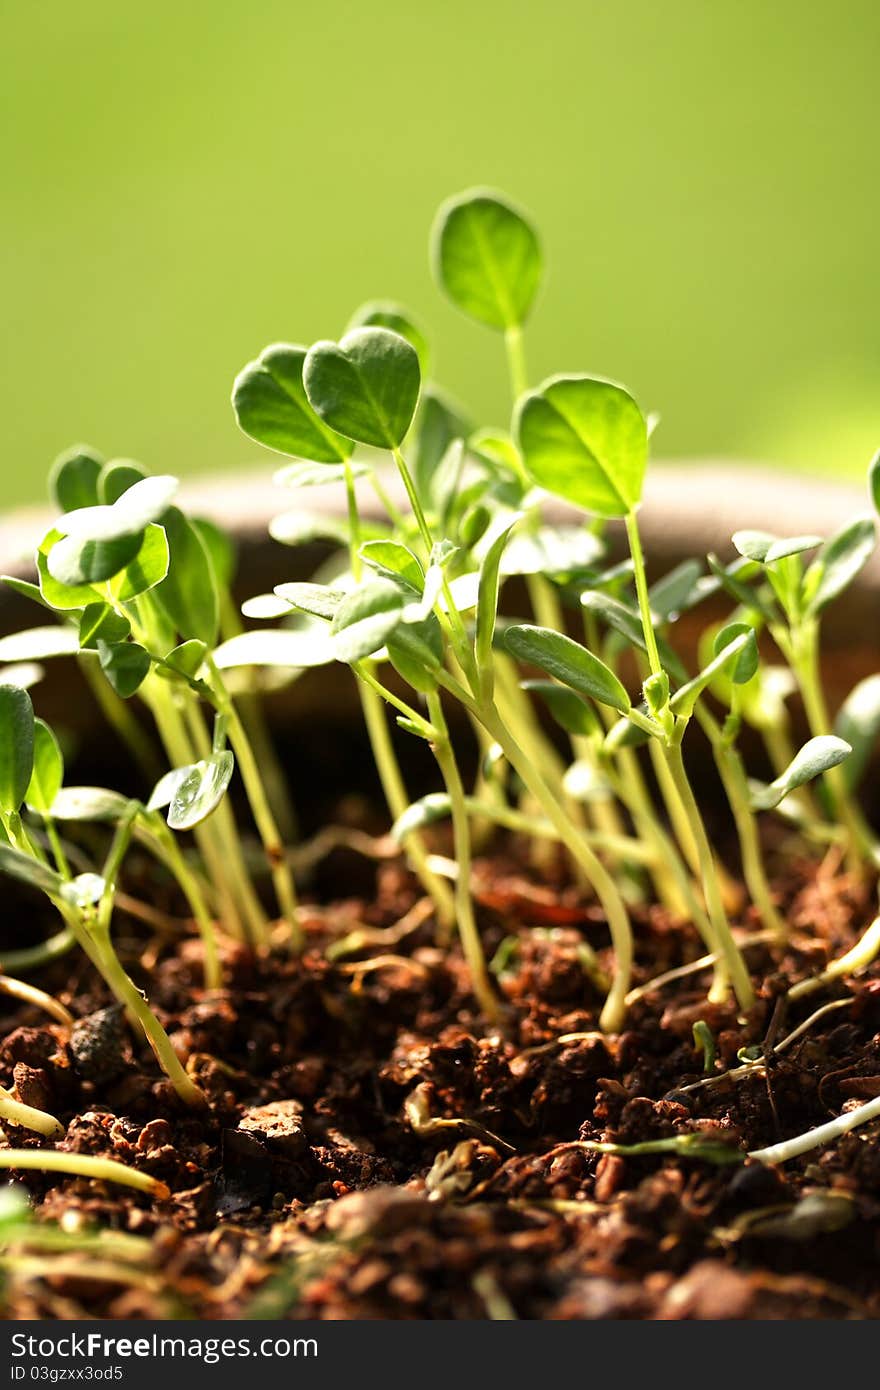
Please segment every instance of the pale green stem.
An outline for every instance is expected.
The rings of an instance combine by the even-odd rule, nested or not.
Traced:
[[[22,1127],[50,1139],[60,1138],[64,1133],[64,1126],[51,1114],[25,1104],[17,1099],[5,1088],[0,1085],[0,1120]]]
[[[715,936],[715,948],[727,970],[716,968],[715,978],[709,998],[718,1002],[726,996],[728,976],[741,1009],[746,1010],[754,1004],[754,992],[742,957],[733,938],[722,901],[715,860],[701,814],[688,779],[681,753],[680,736],[683,731],[683,724],[679,723],[675,733],[680,737],[665,746],[667,764],[686,811],[699,856],[701,879],[709,917]]]
[[[498,1017],[498,1005],[487,968],[482,942],[476,920],[471,889],[471,840],[466,797],[438,693],[427,694],[429,716],[437,734],[432,747],[450,799],[455,852],[458,870],[455,885],[455,900],[458,928],[475,995],[488,1021],[495,1022]]]
[[[157,814],[149,822],[155,848],[176,880],[185,897],[198,929],[204,952],[204,980],[206,989],[219,989],[222,985],[222,969],[219,955],[215,924],[208,910],[198,877],[191,869],[174,835]]]
[[[170,1195],[166,1184],[146,1173],[126,1166],[114,1160],[80,1153],[36,1148],[32,1149],[0,1149],[0,1168],[24,1171],[29,1170],[57,1172],[125,1185],[148,1193],[164,1200]]]
[[[523,335],[521,327],[517,325],[511,325],[505,331],[505,342],[511,386],[512,395],[515,403],[528,389],[528,376],[525,355]]]
[[[499,717],[494,707],[475,707],[475,711],[488,731],[501,747],[514,770],[556,829],[560,839],[580,866],[596,892],[608,922],[615,954],[615,972],[613,982],[600,1016],[600,1026],[606,1031],[619,1031],[625,1014],[625,997],[628,991],[631,977],[633,945],[628,913],[614,880],[562,808],[540,772],[523,752]]]
[[[818,990],[838,979],[851,975],[866,968],[876,957],[880,949],[880,917],[874,919],[854,947],[831,963],[819,974],[798,983],[789,989],[788,998],[794,1001]]]
[[[242,722],[213,659],[209,656],[207,660],[212,682],[212,687],[221,713],[226,716],[229,739],[232,746],[269,867],[279,908],[288,925],[291,947],[299,952],[304,946],[304,936],[297,917],[297,900],[292,873],[271,807],[266,796],[259,768]]]

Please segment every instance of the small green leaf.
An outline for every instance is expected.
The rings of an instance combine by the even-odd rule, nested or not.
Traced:
[[[117,822],[130,813],[131,803],[129,799],[112,790],[89,786],[63,787],[57,794],[50,808],[51,817],[58,821]]]
[[[219,670],[229,670],[241,667],[265,667],[298,670],[328,664],[336,659],[336,651],[329,633],[324,628],[313,625],[299,629],[293,628],[256,630],[238,634],[220,645],[214,652],[213,660]]]
[[[477,503],[469,508],[462,517],[459,529],[459,537],[463,547],[470,549],[477,545],[486,532],[492,520],[492,515],[488,507],[481,503]]]
[[[751,808],[758,810],[774,809],[789,793],[841,763],[852,752],[851,745],[835,735],[825,735],[811,739],[800,749],[784,772],[768,785],[752,785]]]
[[[515,432],[527,471],[541,487],[590,512],[610,518],[625,516],[640,502],[648,451],[646,422],[638,405],[623,387],[603,379],[572,375],[552,377],[520,400],[516,411]]]
[[[162,519],[179,487],[179,480],[169,475],[143,477],[122,493],[112,505],[101,505],[84,508],[65,514],[58,523],[58,528],[68,539],[79,541],[109,542],[140,535],[148,525]]]
[[[418,592],[422,592],[426,580],[421,564],[415,555],[405,544],[392,540],[374,540],[364,543],[360,548],[360,554],[365,563],[382,576],[397,580],[402,580]]]
[[[135,555],[122,572],[111,580],[110,587],[115,598],[121,603],[126,603],[154,588],[162,582],[168,573],[170,560],[168,540],[165,525],[151,523],[145,529],[140,547]],[[166,518],[176,512],[176,508],[170,508]]]
[[[153,592],[154,599],[176,632],[184,639],[198,639],[211,648],[216,642],[219,628],[219,590],[210,553],[200,533],[179,508],[173,506],[166,513],[162,522],[167,540],[167,556],[166,573]]]
[[[98,481],[103,464],[103,458],[87,445],[78,445],[61,454],[53,463],[49,477],[49,493],[54,504],[64,513],[95,505],[99,502]]]
[[[607,666],[585,648],[571,639],[546,628],[526,625],[508,627],[504,632],[503,643],[506,649],[518,659],[538,666],[556,679],[576,690],[618,710],[626,714],[632,706],[629,697],[621,682]]]
[[[105,879],[98,874],[87,872],[78,875],[71,880],[62,882],[58,895],[66,902],[77,909],[81,909],[93,906],[101,900],[107,888]]]
[[[434,674],[442,662],[443,650],[442,632],[437,617],[432,613],[418,622],[403,621],[387,639],[387,650],[389,659],[394,667],[412,687],[424,693],[436,689],[436,678]]]
[[[601,726],[596,713],[575,691],[551,681],[535,679],[524,681],[521,687],[540,696],[559,725],[568,733],[579,736],[589,737],[601,731]]]
[[[181,775],[176,785],[167,814],[168,826],[177,831],[189,830],[204,821],[219,805],[229,785],[234,769],[233,753],[227,750],[180,770]]]
[[[98,639],[97,646],[100,665],[108,681],[115,692],[121,699],[128,699],[136,692],[149,672],[150,666],[150,658],[148,652],[141,646],[134,642],[108,643]]]
[[[728,678],[735,684],[744,685],[753,678],[757,671],[759,662],[756,633],[751,624],[740,622],[732,622],[720,629],[714,640],[714,656],[719,657],[736,638],[745,635],[751,638],[745,646],[728,674]]]
[[[451,813],[451,802],[447,793],[429,793],[410,805],[397,819],[391,827],[390,836],[401,844],[413,833],[441,820],[448,818]]]
[[[880,675],[872,675],[858,683],[849,694],[838,712],[834,726],[834,733],[852,746],[852,754],[846,761],[842,774],[849,788],[854,789],[862,779],[880,732]]]
[[[143,481],[148,475],[140,465],[129,459],[114,459],[105,464],[98,479],[97,489],[99,502],[110,507],[127,491],[137,483]]]
[[[431,233],[432,264],[437,282],[456,306],[471,317],[494,328],[504,330],[521,326],[529,315],[541,277],[542,259],[537,235],[525,216],[496,192],[486,189],[470,189],[442,203]]]
[[[105,540],[87,539],[71,536],[58,540],[50,549],[47,556],[47,567],[50,575],[57,583],[76,590],[81,586],[102,583],[114,577],[132,561],[141,547],[142,535],[135,533]]]
[[[695,677],[675,692],[670,701],[670,708],[677,716],[690,717],[700,696],[718,675],[723,674],[730,676],[732,671],[737,669],[741,659],[747,667],[752,657],[745,655],[755,643],[755,632],[748,626],[746,631],[740,633],[727,643],[714,659]]]
[[[82,612],[79,627],[79,646],[84,649],[96,649],[98,640],[110,643],[122,642],[130,635],[131,627],[128,620],[114,611],[108,604],[98,602],[88,605]]]
[[[256,361],[248,364],[237,377],[233,387],[232,402],[238,423],[243,432],[260,443],[279,452],[319,463],[333,464],[347,459],[352,451],[352,443],[328,428],[309,403],[303,384],[303,369],[307,350],[300,345],[276,344],[265,349]]]
[[[346,596],[344,590],[335,590],[324,585],[300,582],[277,585],[273,593],[293,608],[315,617],[331,621],[334,617],[339,607]]]
[[[35,724],[33,708],[29,695],[19,685],[0,685],[0,810],[8,814],[18,812],[24,800],[32,774],[34,759]]]
[[[491,696],[493,681],[492,645],[495,629],[500,587],[500,567],[511,530],[521,519],[521,513],[505,519],[493,536],[484,554],[480,568],[475,637],[475,656],[484,696]]]
[[[772,599],[758,588],[753,588],[746,582],[759,573],[756,563],[744,557],[738,559],[728,566],[723,565],[714,554],[709,554],[707,558],[710,569],[721,588],[745,608],[759,613],[764,620],[772,623],[776,616]]]
[[[208,649],[204,642],[196,639],[190,639],[180,644],[169,652],[157,668],[157,674],[170,678],[181,677],[187,682],[195,679],[203,664]]]
[[[346,332],[362,327],[384,327],[400,335],[410,343],[418,355],[421,374],[423,379],[429,374],[430,356],[427,340],[420,327],[416,324],[407,310],[395,302],[386,300],[377,300],[365,303],[355,312],[346,328]]]
[[[810,615],[818,615],[849,586],[871,557],[876,543],[875,528],[873,518],[861,517],[850,523],[825,543],[805,576],[804,588],[811,596],[806,609]]]
[[[44,815],[48,815],[62,785],[64,772],[63,756],[53,731],[41,718],[35,718],[34,723],[33,768],[25,798],[26,803],[32,810]]]
[[[504,477],[512,475],[519,480],[522,473],[522,464],[515,442],[508,433],[496,429],[482,428],[473,433],[467,441],[468,450],[478,458],[487,463],[494,472],[500,472]]]
[[[45,660],[54,657],[74,654],[80,648],[76,629],[67,623],[41,626],[10,634],[0,638],[0,661],[13,663]]]
[[[52,528],[45,536],[36,554],[36,561],[41,596],[46,605],[54,610],[63,612],[82,608],[93,602],[103,601],[103,595],[91,585],[83,584],[70,587],[56,580],[50,572],[47,559],[48,555],[62,539],[60,532]]]
[[[50,895],[59,896],[64,882],[59,874],[38,860],[0,841],[0,872]]]
[[[805,535],[782,539],[778,538],[767,532],[750,530],[741,530],[732,535],[732,543],[741,555],[754,561],[767,565],[816,547],[822,544],[822,538],[814,535]]]
[[[358,661],[378,651],[401,624],[403,616],[404,593],[397,585],[383,580],[378,580],[363,585],[344,598],[336,611],[331,626],[337,659],[349,663]]]
[[[308,352],[303,369],[303,381],[310,404],[325,423],[350,439],[380,448],[393,449],[400,445],[410,426],[419,396],[420,376],[418,354],[407,340],[386,328],[358,328],[346,334],[338,344],[328,341],[317,342]]]

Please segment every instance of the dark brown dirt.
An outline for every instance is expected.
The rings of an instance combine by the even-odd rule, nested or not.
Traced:
[[[120,950],[210,1101],[209,1114],[186,1113],[83,960],[72,954],[35,978],[67,1004],[79,1022],[71,1031],[32,1008],[5,1000],[0,1082],[65,1122],[60,1149],[114,1157],[169,1184],[171,1199],[163,1203],[119,1187],[38,1172],[17,1175],[32,1197],[35,1219],[73,1233],[98,1226],[150,1239],[149,1254],[133,1278],[86,1255],[37,1271],[8,1256],[4,1274],[7,1317],[269,1316],[331,1318],[847,1318],[880,1316],[880,1146],[872,1126],[777,1170],[750,1162],[716,1166],[692,1157],[600,1155],[577,1146],[586,1139],[628,1144],[700,1131],[742,1153],[822,1122],[846,1105],[880,1093],[880,968],[792,1007],[778,1005],[787,987],[851,944],[871,916],[871,896],[833,861],[791,863],[777,889],[793,933],[788,946],[749,949],[759,999],[749,1018],[705,1002],[706,973],[688,976],[634,1003],[621,1036],[605,1039],[596,1032],[601,996],[585,972],[579,946],[588,941],[610,966],[603,916],[572,889],[525,872],[512,846],[476,867],[481,924],[490,957],[503,943],[502,1022],[488,1032],[477,1013],[457,950],[438,950],[430,911],[419,909],[414,884],[395,860],[370,870],[371,896],[311,905],[305,914],[309,946],[302,959],[226,949],[224,990],[204,992],[196,941],[159,939],[121,912],[115,930]],[[696,934],[658,909],[634,910],[639,983],[698,957]],[[831,997],[847,1000],[756,1073],[731,1082],[716,1079],[744,1047],[779,1040]],[[387,929],[408,915],[410,930],[329,961],[326,948],[360,926]],[[687,1089],[707,1079],[691,1033],[697,1019],[708,1024],[719,1049],[713,1084]],[[339,850],[324,879],[344,882],[350,856]],[[9,1126],[8,1144],[39,1148],[48,1142]]]

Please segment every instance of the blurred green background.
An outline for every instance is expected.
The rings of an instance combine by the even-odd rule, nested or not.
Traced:
[[[476,182],[499,186],[532,211],[542,231],[551,272],[527,337],[531,375],[581,368],[619,377],[664,418],[657,452],[670,456],[736,457],[859,476],[880,438],[877,242],[880,213],[876,97],[880,10],[875,0],[743,0],[731,6],[707,0],[546,0],[450,0],[430,8],[405,0],[307,5],[286,0],[154,0],[137,7],[110,0],[3,2],[0,142],[4,187],[0,242],[0,300],[5,326],[0,388],[4,437],[0,505],[42,498],[46,465],[60,449],[80,439],[164,471],[198,472],[255,461],[258,450],[236,431],[227,398],[235,371],[269,341],[336,336],[358,302],[381,294],[405,301],[431,326],[437,374],[461,398],[497,421],[507,412],[502,343],[443,302],[429,278],[425,242],[435,207],[444,196]]]

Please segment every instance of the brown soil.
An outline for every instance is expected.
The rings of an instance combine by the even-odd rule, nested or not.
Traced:
[[[67,1232],[99,1225],[152,1238],[152,1255],[133,1281],[82,1258],[74,1269],[6,1273],[7,1316],[414,1318],[848,1318],[880,1315],[880,1153],[871,1126],[776,1170],[751,1162],[716,1166],[692,1157],[599,1155],[577,1146],[583,1139],[627,1143],[702,1131],[742,1152],[807,1129],[880,1090],[880,970],[784,1010],[785,988],[851,944],[871,916],[871,897],[833,862],[792,864],[777,889],[792,930],[790,946],[749,949],[759,1002],[744,1023],[731,1008],[707,1005],[705,972],[681,979],[634,1004],[622,1036],[604,1039],[595,1030],[601,995],[585,973],[580,945],[588,941],[609,966],[607,934],[600,912],[571,888],[526,870],[511,845],[476,864],[481,923],[490,956],[504,941],[503,1022],[487,1033],[474,1006],[458,951],[437,948],[433,920],[397,860],[369,864],[338,848],[321,867],[320,883],[370,883],[367,895],[308,908],[308,950],[301,959],[226,951],[224,990],[203,991],[197,942],[157,939],[120,911],[116,928],[119,949],[211,1101],[209,1115],[186,1114],[158,1072],[148,1048],[122,1023],[83,958],[71,954],[34,979],[66,1002],[79,1021],[73,1034],[33,1008],[5,1001],[0,1083],[62,1118],[68,1129],[58,1148],[113,1157],[167,1182],[172,1197],[164,1203],[117,1186],[41,1173],[21,1174],[40,1222],[60,1222]],[[733,1064],[741,1047],[777,1042],[831,997],[847,1000],[752,1076],[686,1089],[706,1079],[691,1027],[702,1018],[717,1040],[716,1074]],[[638,983],[696,958],[703,951],[694,933],[657,909],[636,910]],[[403,930],[330,962],[325,949],[359,927],[388,928],[403,920]],[[47,1141],[9,1127],[8,1142],[36,1148]]]

